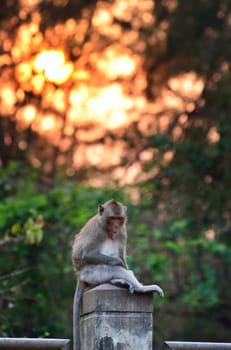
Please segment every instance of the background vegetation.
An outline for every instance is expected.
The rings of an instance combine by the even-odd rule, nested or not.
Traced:
[[[1,69],[2,70],[0,125],[0,336],[57,337],[71,337],[72,299],[76,283],[71,264],[70,252],[73,236],[96,210],[98,204],[112,197],[127,203],[129,210],[128,263],[143,282],[154,281],[162,286],[166,295],[164,300],[155,299],[156,317],[155,315],[156,341],[171,340],[229,341],[231,321],[230,313],[231,303],[229,294],[231,266],[231,137],[230,96],[231,86],[230,61],[231,57],[230,38],[231,16],[229,0],[193,1],[155,1],[127,3],[132,15],[126,18],[114,11],[117,1],[4,1],[1,11]],[[91,79],[87,83],[100,87],[121,84],[126,93],[134,102],[127,116],[127,123],[111,129],[104,129],[94,115],[84,124],[67,125],[71,98],[61,111],[57,106],[44,102],[52,89],[52,99],[62,91],[70,98],[74,86],[84,84],[73,75],[81,67],[88,68]],[[72,74],[60,82],[31,69],[29,77],[18,73],[21,63],[34,61],[46,41],[46,49],[64,47],[74,68]],[[102,73],[94,67],[94,53],[100,59],[101,51],[114,43],[123,48],[122,38],[129,38],[132,31],[136,41],[128,41],[129,57],[141,59],[130,76],[122,75],[102,77]],[[74,18],[77,24],[84,20],[85,28],[78,43],[72,35],[63,38],[56,26]],[[100,153],[100,162],[89,159],[83,163],[75,158],[91,149],[98,149],[99,145],[109,154],[108,160]],[[101,31],[101,25],[94,27],[94,16],[100,9],[113,11],[112,20],[108,25],[101,19],[106,31]],[[19,33],[30,23],[35,25],[27,42],[23,42],[25,51],[21,51]],[[82,108],[76,99],[74,105],[77,120],[82,118]],[[41,91],[33,82],[39,73],[44,78]],[[56,30],[58,44],[49,40],[48,33]],[[119,37],[106,35],[114,25],[119,31]],[[37,112],[35,119],[28,119],[28,106]],[[40,124],[49,113],[48,118],[55,117],[56,123]],[[107,110],[103,116],[103,123],[109,119]],[[97,129],[97,135],[89,139],[89,134]],[[145,102],[141,110],[136,99]],[[112,159],[119,148],[119,160]],[[137,175],[128,181],[134,168]],[[165,104],[170,95],[174,103]],[[156,109],[152,103],[159,103],[162,108]],[[60,129],[54,129],[61,119]],[[42,17],[36,23],[37,13]],[[128,118],[137,112],[135,119]],[[141,10],[146,6],[145,16]]]

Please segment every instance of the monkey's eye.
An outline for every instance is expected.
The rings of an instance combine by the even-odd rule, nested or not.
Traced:
[[[104,211],[104,209],[103,205],[99,205],[99,214],[102,215]]]
[[[125,220],[121,217],[108,217],[107,220],[107,224],[110,224],[116,221],[119,221],[120,225],[122,225],[124,221]]]

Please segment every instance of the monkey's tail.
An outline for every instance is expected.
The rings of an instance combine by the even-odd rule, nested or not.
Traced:
[[[75,292],[73,304],[73,350],[80,350],[80,321],[79,323],[80,315],[80,308],[83,292],[85,287],[85,283],[82,281],[78,280]]]

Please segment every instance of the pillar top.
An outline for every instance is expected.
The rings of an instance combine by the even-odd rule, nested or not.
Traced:
[[[83,295],[81,315],[82,315],[94,312],[132,312],[153,313],[153,292],[143,293],[137,293],[131,294],[127,288],[120,287],[109,284],[103,284],[85,291]]]

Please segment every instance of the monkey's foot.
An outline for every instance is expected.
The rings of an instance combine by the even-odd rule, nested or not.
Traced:
[[[141,293],[150,292],[156,292],[158,293],[160,297],[164,297],[164,293],[162,289],[157,285],[152,285],[148,286],[143,286],[136,291],[139,292],[143,292]]]
[[[162,289],[162,287],[161,289],[158,285],[154,285],[154,289],[155,287],[154,291],[156,291],[159,295],[160,297],[164,297],[164,293]]]
[[[128,287],[130,293],[138,292],[139,293],[157,292],[160,296],[160,297],[164,297],[164,293],[162,289],[157,285],[149,285],[145,286],[141,284],[134,284],[124,279],[120,278],[115,278],[110,280],[111,283],[117,285],[124,285]]]

